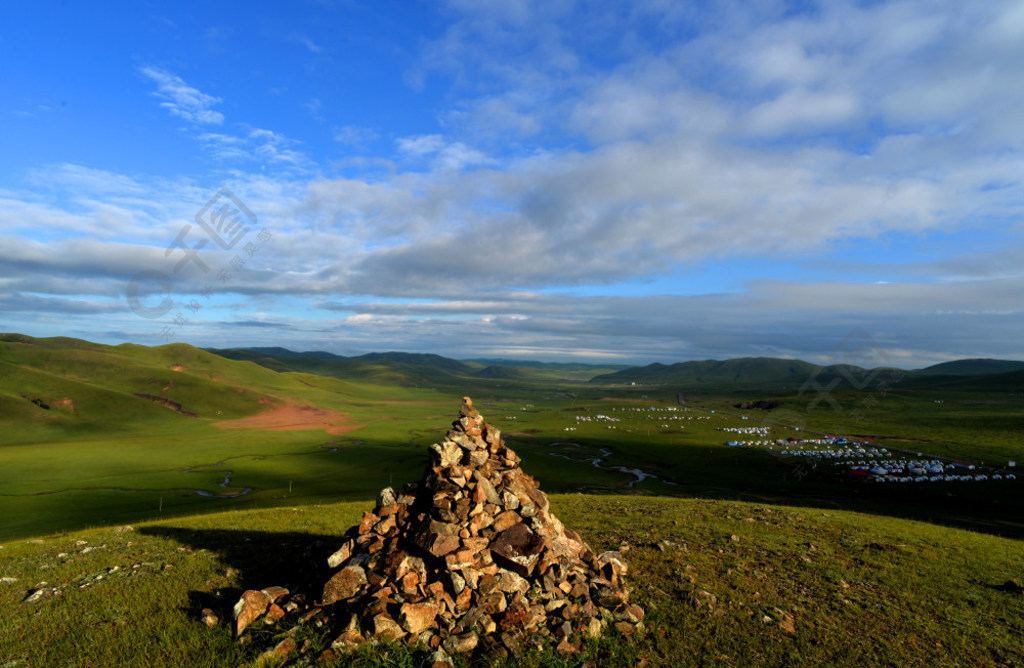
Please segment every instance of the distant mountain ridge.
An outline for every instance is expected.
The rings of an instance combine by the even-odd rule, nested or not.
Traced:
[[[669,365],[658,363],[595,376],[590,382],[594,384],[675,386],[686,390],[755,389],[798,390],[808,383],[826,386],[837,380],[859,388],[883,375],[899,378],[901,382],[940,384],[979,377],[1000,377],[1004,385],[1015,386],[1015,372],[1024,371],[1024,362],[1008,360],[978,359],[961,360],[937,364],[918,370],[906,370],[890,367],[867,369],[852,365],[818,365],[800,360],[761,357],[681,362]]]
[[[571,362],[560,363],[494,359],[457,360],[435,354],[392,351],[347,357],[324,351],[295,351],[282,347],[248,347],[204,350],[223,358],[252,362],[273,371],[308,373],[387,386],[424,387],[464,387],[467,383],[484,381],[524,383],[538,385],[565,382],[588,382],[594,385],[661,386],[683,391],[703,391],[752,390],[797,391],[808,385],[828,386],[837,380],[860,389],[880,378],[891,377],[906,385],[968,389],[997,389],[1012,392],[1024,391],[1024,360],[966,359],[940,363],[916,370],[889,368],[866,369],[851,365],[819,365],[801,360],[763,357],[749,357],[724,360],[706,360],[628,367]],[[10,333],[0,335],[0,343],[42,345],[56,355],[59,350],[72,351],[109,352],[113,347],[67,337],[36,338]],[[146,349],[132,344],[121,344],[122,349]],[[177,344],[185,350],[201,351],[186,344]]]
[[[824,368],[804,361],[762,357],[681,362],[670,364],[655,363],[647,366],[630,368],[617,372],[593,377],[590,382],[596,384],[678,385],[689,388],[776,386],[793,386],[797,388],[816,372]]]
[[[431,353],[412,353],[395,351],[371,353],[348,357],[322,351],[298,352],[278,347],[247,347],[220,349],[208,347],[207,351],[230,359],[249,361],[276,371],[298,371],[321,374],[344,379],[405,386],[454,386],[478,379],[515,381],[526,383],[585,382],[595,375],[627,367],[623,365],[602,365],[578,363],[558,363],[512,360],[458,360]]]
[[[999,374],[1016,371],[1024,370],[1024,361],[988,359],[964,359],[936,364],[917,371],[916,373],[922,375],[980,375]]]

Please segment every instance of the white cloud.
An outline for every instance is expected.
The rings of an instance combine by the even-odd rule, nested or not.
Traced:
[[[841,126],[853,120],[860,120],[860,102],[853,94],[839,92],[813,92],[801,89],[791,89],[779,97],[761,104],[749,111],[748,121],[750,129],[756,133],[768,134],[818,132],[831,127]]]
[[[160,105],[171,113],[196,124],[221,125],[224,120],[223,114],[211,108],[222,100],[221,99],[204,93],[188,84],[179,77],[163,69],[155,67],[143,67],[140,72],[157,84],[157,91],[153,94],[164,100]]]
[[[431,163],[434,169],[444,172],[455,172],[471,166],[494,162],[480,151],[470,147],[459,141],[447,142],[443,136],[436,134],[398,138],[396,144],[401,152],[413,158],[425,158],[429,156],[433,156]]]
[[[421,156],[436,153],[444,147],[445,143],[441,135],[434,134],[406,137],[397,139],[396,144],[401,152],[416,156]]]

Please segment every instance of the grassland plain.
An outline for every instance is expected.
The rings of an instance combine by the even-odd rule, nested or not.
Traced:
[[[647,634],[630,641],[613,636],[566,661],[551,653],[530,655],[514,665],[632,665],[644,658],[653,666],[790,665],[1013,666],[1024,656],[1024,599],[1018,586],[1024,558],[1018,541],[923,523],[847,512],[728,501],[572,494],[552,496],[552,510],[596,549],[624,549],[636,600],[647,609]],[[111,527],[5,542],[0,559],[0,601],[6,617],[0,628],[0,653],[5,665],[135,666],[140,665],[235,666],[253,662],[289,632],[313,647],[326,648],[330,641],[286,618],[279,627],[257,627],[252,644],[233,643],[229,627],[231,607],[243,589],[294,582],[335,547],[341,533],[371,505],[366,501],[224,512],[135,524],[132,530]],[[345,658],[339,665],[416,665],[424,656],[392,645]],[[22,600],[37,587],[55,587],[61,594],[31,603]],[[209,629],[200,620],[201,609],[214,608],[222,622]]]
[[[457,386],[432,390],[371,384],[304,373],[279,373],[250,362],[229,360],[189,346],[102,346],[72,339],[34,339],[9,334],[0,340],[0,449],[0,496],[7,510],[0,519],[0,538],[240,507],[253,508],[371,498],[379,487],[417,479],[425,461],[425,447],[441,435],[460,396],[470,393],[549,490],[696,496],[851,509],[971,527],[1008,536],[1024,536],[1024,496],[1020,484],[895,486],[849,485],[821,473],[803,476],[799,466],[762,450],[726,448],[724,428],[766,425],[772,439],[806,434],[808,429],[866,435],[885,445],[980,461],[1024,460],[1022,400],[1004,387],[959,382],[943,387],[895,386],[886,392],[839,390],[831,395],[842,411],[825,402],[808,411],[811,397],[793,392],[748,392],[688,398],[687,406],[679,406],[677,392],[658,387],[604,387],[564,380],[558,384],[503,378],[463,378]],[[218,425],[289,404],[342,414],[345,433],[333,434],[322,428],[293,430],[221,429]],[[780,404],[774,411],[738,410],[736,402],[767,398]],[[138,393],[174,402],[192,418]]]

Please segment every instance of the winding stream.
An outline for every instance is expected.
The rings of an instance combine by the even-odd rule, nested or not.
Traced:
[[[548,452],[549,455],[578,463],[588,462],[596,468],[607,471],[614,471],[634,476],[636,479],[627,483],[627,488],[632,488],[638,483],[649,478],[667,485],[675,486],[678,484],[637,468],[630,468],[622,466],[604,465],[604,459],[614,453],[606,448],[602,448],[598,451],[599,457],[585,457],[577,458],[559,453]],[[567,446],[579,448],[584,447],[577,443],[563,441],[550,443],[548,447],[561,446]]]

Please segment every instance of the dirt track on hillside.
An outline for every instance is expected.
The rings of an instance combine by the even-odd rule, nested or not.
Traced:
[[[306,405],[286,404],[243,418],[214,422],[215,427],[231,429],[253,429],[279,431],[302,430],[315,430],[322,429],[332,435],[339,435],[359,428],[365,425],[351,423],[347,414],[338,411]]]

